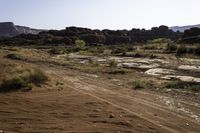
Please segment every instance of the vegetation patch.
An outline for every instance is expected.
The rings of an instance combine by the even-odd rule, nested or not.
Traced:
[[[150,88],[154,88],[154,85],[152,81],[144,80],[135,80],[137,81],[133,81],[132,84],[132,88],[135,90],[145,89]]]
[[[109,67],[114,68],[112,67],[117,67],[117,62],[115,60],[111,60],[108,62],[109,66]]]
[[[81,49],[85,47],[86,43],[84,40],[76,40],[75,43],[76,47],[80,48]]]
[[[176,52],[177,55],[182,55],[187,53],[187,47],[184,45],[180,45],[182,46],[179,46]]]
[[[7,92],[16,91],[22,89],[31,90],[32,88],[32,84],[27,82],[20,77],[14,77],[14,78],[3,81],[1,85],[0,86],[0,92]]]
[[[64,83],[57,81],[56,84],[56,86],[60,86],[64,85]]]
[[[172,40],[167,38],[156,38],[158,39],[154,39],[148,42],[155,43],[160,43],[158,44],[164,43],[168,43],[172,42]]]
[[[38,86],[41,86],[39,85],[46,83],[44,82],[48,81],[48,78],[44,72],[39,69],[34,69],[32,72],[31,70],[29,75],[27,75],[27,78],[25,75],[25,80],[27,80],[27,81],[32,83]]]
[[[189,90],[193,91],[198,92],[200,91],[200,83],[194,82],[185,82],[180,80],[176,80],[174,81],[170,81],[165,83],[165,87],[167,88],[174,89]]]
[[[88,48],[84,49],[90,53],[95,54],[103,54],[105,49],[104,47],[95,47],[89,46],[91,47],[86,47]]]
[[[176,44],[172,43],[168,43],[167,46],[167,51],[170,52],[176,52],[178,47],[177,46]]]
[[[194,55],[199,56],[200,54],[200,46],[193,46],[179,45],[181,46],[177,47],[176,55],[193,54],[191,55]]]
[[[122,68],[112,68],[106,71],[105,72],[105,73],[112,74],[125,74],[129,72],[131,72],[126,69]]]
[[[145,53],[145,51],[137,51],[133,53],[127,53],[126,56],[129,57],[142,58],[148,58],[152,59],[159,58],[156,54],[150,53]]]
[[[60,47],[55,47],[51,49],[50,48],[49,52],[51,55],[58,54],[64,54],[65,53],[65,49]]]
[[[200,55],[200,46],[197,46],[194,51],[196,55]]]
[[[0,85],[0,92],[8,92],[22,90],[31,90],[33,86],[33,85],[40,86],[40,85],[46,83],[44,82],[48,81],[48,77],[39,69],[35,69],[31,70],[28,70],[24,71],[21,73],[17,74],[11,78],[5,80],[4,79]]]
[[[9,54],[5,56],[7,58],[17,60],[21,60],[22,59],[19,55],[15,54]]]

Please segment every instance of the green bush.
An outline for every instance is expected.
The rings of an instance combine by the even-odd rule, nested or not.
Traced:
[[[167,88],[176,89],[185,89],[195,91],[200,91],[200,83],[194,82],[185,82],[180,80],[176,80],[174,81],[170,81],[165,83],[165,87]]]
[[[30,77],[30,82],[34,83],[35,85],[39,85],[45,83],[48,79],[48,78],[45,74],[44,72],[39,69],[35,69],[33,70],[35,71],[31,72]]]
[[[159,57],[155,54],[151,53],[145,53],[142,51],[136,51],[135,53],[131,54],[127,54],[127,56],[129,56],[137,58],[149,58],[154,59]]]
[[[56,86],[60,86],[64,85],[64,83],[57,81],[56,84]]]
[[[109,66],[112,67],[117,67],[117,62],[114,60],[110,60],[109,62]]]
[[[196,50],[194,50],[196,55],[200,55],[200,46],[199,46],[194,49]]]
[[[122,53],[124,54],[129,51],[124,47],[117,47],[119,48],[115,48],[114,51],[113,49],[111,54],[118,54]]]
[[[42,84],[44,84],[48,79],[48,78],[42,71],[38,69],[35,69],[31,71],[26,71],[13,77],[13,78],[8,79],[3,81],[0,86],[0,92],[7,92],[21,90],[31,90],[33,86],[32,86],[33,84],[39,86]]]
[[[27,85],[26,83],[26,87],[22,89],[28,91],[32,90],[33,86],[33,84],[32,83],[28,83]]]
[[[133,55],[135,58],[140,58],[144,56],[140,53],[142,52],[137,52]]]
[[[49,50],[49,53],[53,55],[54,54],[64,54],[65,52],[64,48],[57,47],[55,48],[51,48],[53,49]]]
[[[149,57],[150,59],[154,59],[158,58],[158,56],[154,54],[150,54]]]
[[[179,55],[186,54],[187,52],[187,47],[184,45],[180,45],[182,46],[178,47],[176,54]]]
[[[111,69],[107,72],[105,73],[112,74],[124,74],[130,71],[128,71],[128,70],[120,68],[113,68]]]
[[[152,40],[149,42],[154,43],[171,43],[173,41],[171,39],[163,38],[159,38]]]
[[[3,82],[0,86],[0,92],[8,92],[15,91],[19,90],[23,88],[27,88],[32,89],[32,85],[31,87],[30,84],[26,82],[20,77],[14,77],[14,78],[7,80],[3,81]]]
[[[146,82],[142,80],[137,80],[133,82],[133,89],[138,90],[138,89],[142,89],[146,88]]]
[[[7,58],[17,60],[21,59],[21,57],[19,55],[15,54],[9,54],[5,56]]]
[[[155,45],[147,45],[142,48],[145,50],[154,50],[159,48]]]
[[[191,47],[189,48],[187,48],[187,53],[191,54],[195,54],[195,48]]]
[[[77,40],[76,39],[75,44],[78,48],[82,48],[85,47],[86,44],[84,40]]]
[[[172,52],[176,52],[177,48],[177,45],[172,43],[168,43],[167,46],[167,51]]]
[[[135,50],[136,49],[132,47],[134,46],[127,46],[126,48],[128,53],[129,52],[130,52]]]
[[[155,85],[153,81],[145,80],[137,80],[133,82],[132,81],[132,85],[133,89],[137,90],[149,88],[150,89],[155,88]]]
[[[86,49],[88,52],[95,53],[103,53],[104,49],[105,48],[95,47],[91,47]]]

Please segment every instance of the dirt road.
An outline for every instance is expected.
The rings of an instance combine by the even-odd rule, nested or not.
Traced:
[[[0,129],[6,133],[52,133],[85,132],[122,132],[157,133],[200,133],[200,107],[199,103],[195,103],[188,101],[180,100],[144,91],[134,91],[124,87],[121,87],[107,80],[103,77],[96,77],[70,69],[70,70],[53,67],[41,67],[51,78],[51,82],[46,85],[41,89],[37,88],[30,92],[21,92],[6,94],[0,94]],[[57,81],[64,83],[63,85],[55,86]]]

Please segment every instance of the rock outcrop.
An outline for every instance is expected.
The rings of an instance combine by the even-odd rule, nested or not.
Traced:
[[[45,30],[43,30],[34,29],[27,27],[14,25],[14,23],[12,22],[3,22],[1,23],[0,24],[0,36],[6,36],[11,37],[21,34],[38,34],[40,32]]]

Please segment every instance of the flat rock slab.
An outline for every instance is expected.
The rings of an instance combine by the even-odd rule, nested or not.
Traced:
[[[192,71],[196,71],[200,72],[200,66],[188,65],[182,65],[177,68],[180,70],[185,70]]]
[[[71,53],[73,54],[69,54],[68,57],[68,58],[75,59],[90,59],[94,57],[92,56],[88,56],[75,54]],[[67,55],[66,54],[66,56],[67,56]]]
[[[200,59],[196,59],[188,58],[180,58],[180,61],[183,62],[184,62],[191,65],[200,65]]]
[[[119,63],[137,63],[150,64],[155,63],[164,64],[168,64],[169,62],[165,60],[161,59],[154,59],[144,58],[140,58],[126,57],[108,57],[108,60],[114,60]]]
[[[167,75],[163,77],[160,78],[170,80],[174,79],[178,79],[185,82],[193,82],[200,83],[200,78],[198,78],[190,76],[179,76],[171,75]]]
[[[117,67],[131,68],[145,69],[149,69],[159,67],[159,64],[153,64],[147,65],[149,64],[134,63],[122,63],[117,65],[119,66]]]
[[[145,72],[145,74],[146,74],[154,76],[167,75],[171,74],[169,75],[173,75],[177,72],[174,70],[169,69],[157,68],[152,68],[154,69],[150,69]]]

